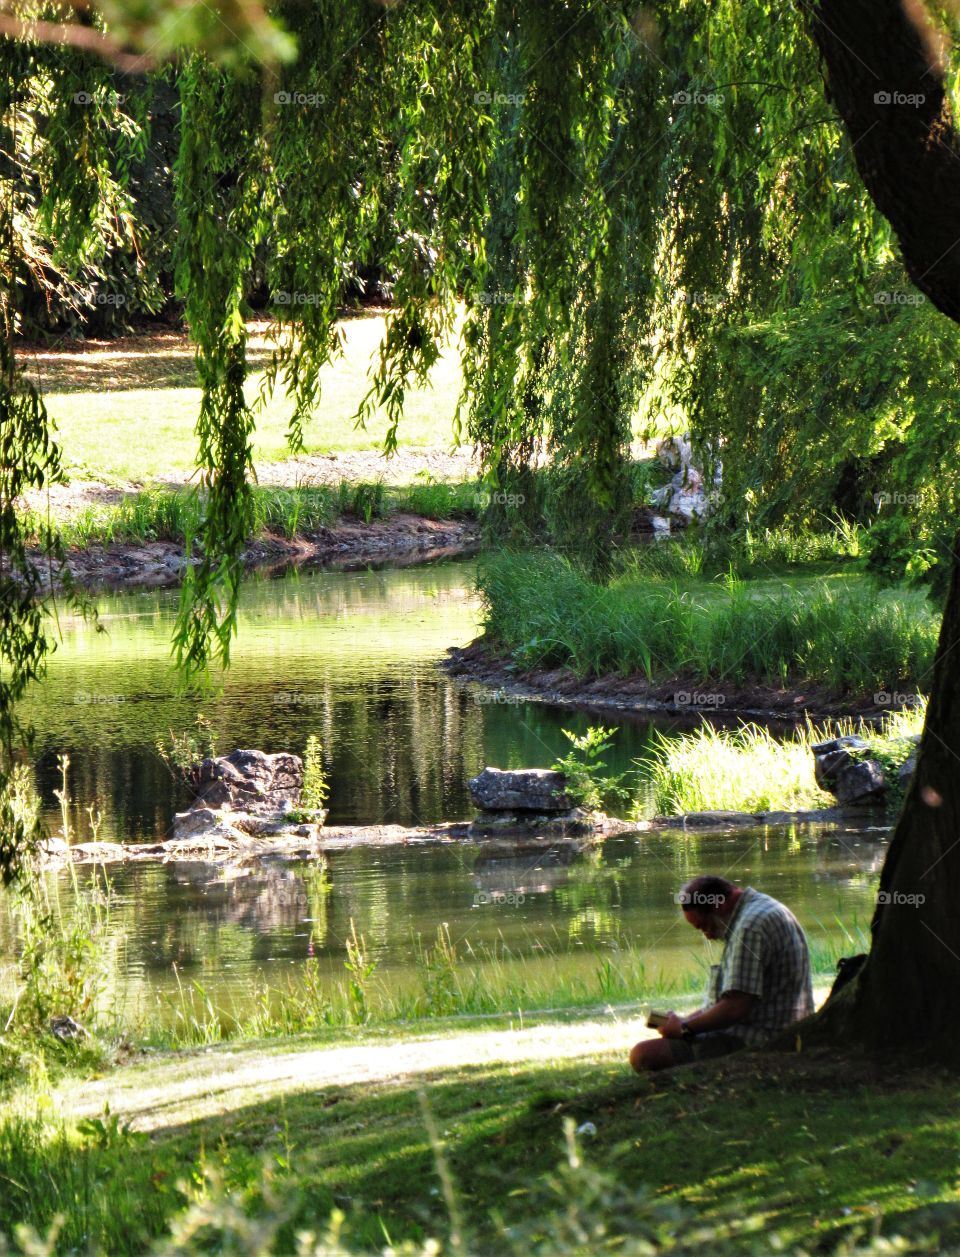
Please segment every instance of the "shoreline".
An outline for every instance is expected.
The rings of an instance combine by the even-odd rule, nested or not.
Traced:
[[[463,556],[474,552],[480,545],[480,531],[475,522],[455,519],[440,520],[399,512],[386,519],[364,523],[344,517],[333,526],[290,538],[268,533],[249,541],[242,556],[245,569],[278,572],[304,565],[339,567],[378,562],[401,566]],[[121,591],[126,589],[167,588],[179,585],[188,564],[182,542],[154,541],[98,545],[68,550],[66,566],[74,583],[84,589]],[[29,555],[44,571],[42,553],[33,549]],[[54,578],[53,588],[61,588],[61,582]]]
[[[870,694],[859,698],[839,697],[825,688],[809,687],[805,692],[754,685],[719,685],[682,678],[654,683],[641,676],[607,676],[583,679],[566,667],[546,669],[522,668],[478,638],[465,647],[450,647],[441,665],[450,676],[494,688],[506,696],[503,701],[538,701],[580,710],[639,716],[667,716],[680,723],[697,724],[703,716],[718,725],[742,723],[743,716],[788,728],[808,718],[836,720],[846,718],[877,722],[899,709],[893,705],[881,707]]]
[[[882,808],[853,807],[752,813],[717,810],[626,821],[607,816],[592,835],[540,837],[534,833],[505,832],[493,838],[470,834],[470,821],[445,822],[412,828],[394,824],[362,826],[329,826],[313,835],[299,831],[241,842],[219,837],[125,845],[117,842],[80,843],[69,846],[60,840],[50,840],[39,849],[46,867],[65,867],[69,864],[164,863],[244,863],[279,858],[285,860],[312,859],[360,847],[460,845],[476,846],[489,856],[517,856],[563,848],[584,849],[608,838],[674,831],[680,833],[727,832],[785,824],[848,826],[853,822],[862,822],[864,831],[876,832],[878,845],[893,829],[892,821]]]

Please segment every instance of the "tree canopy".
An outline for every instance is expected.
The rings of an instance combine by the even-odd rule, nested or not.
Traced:
[[[266,384],[291,396],[290,442],[295,449],[320,398],[320,368],[339,352],[337,316],[344,289],[375,262],[390,279],[394,303],[363,415],[385,406],[394,440],[407,388],[427,377],[446,335],[459,334],[464,366],[463,436],[480,447],[492,485],[528,485],[546,458],[560,486],[550,523],[556,538],[602,568],[631,501],[629,447],[633,430],[671,417],[690,427],[706,458],[723,460],[726,504],[711,526],[728,530],[844,512],[873,523],[874,566],[892,576],[946,572],[944,530],[955,506],[957,441],[951,413],[958,331],[908,279],[925,276],[924,264],[901,261],[886,213],[899,233],[905,219],[863,182],[859,149],[827,97],[806,11],[758,0],[646,5],[559,0],[396,3],[287,0],[274,6],[138,5],[120,0],[76,13],[68,4],[20,4],[3,40],[0,295],[7,333],[0,404],[25,468],[9,489],[5,550],[21,568],[2,612],[10,697],[42,667],[42,587],[31,584],[13,502],[21,486],[57,472],[57,456],[41,398],[18,378],[13,348],[22,294],[53,280],[76,295],[118,258],[146,283],[139,246],[169,247],[204,389],[197,427],[202,511],[195,543],[200,560],[185,583],[176,647],[188,673],[228,657],[251,501],[252,439],[258,403],[246,390],[244,313],[258,267],[270,294],[276,345]],[[150,145],[157,84],[177,90],[173,222],[166,229],[145,223],[131,188]],[[903,104],[878,102],[877,117],[900,117]],[[953,91],[956,69],[947,52],[942,90]]]

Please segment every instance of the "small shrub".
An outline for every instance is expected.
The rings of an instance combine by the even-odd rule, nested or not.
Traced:
[[[301,801],[304,809],[313,812],[322,810],[329,794],[329,787],[322,760],[322,743],[316,735],[310,735],[307,740],[304,753],[304,774]]]
[[[158,739],[155,745],[158,754],[175,776],[195,789],[197,782],[197,771],[204,759],[217,757],[216,736],[211,722],[202,714],[198,714],[193,728],[188,728],[178,735],[171,728],[167,738]]]
[[[567,779],[566,791],[576,804],[590,811],[600,811],[606,800],[627,800],[631,793],[624,783],[629,774],[609,775],[604,772],[605,764],[603,757],[612,745],[611,739],[616,730],[591,726],[584,735],[577,735],[566,729],[561,730],[572,746],[572,750],[553,764],[553,770],[564,773]]]

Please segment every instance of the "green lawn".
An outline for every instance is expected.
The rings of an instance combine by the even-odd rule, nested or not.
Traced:
[[[192,471],[197,443],[194,434],[200,400],[191,348],[181,336],[125,340],[86,351],[40,355],[40,361],[49,412],[57,425],[67,464],[73,475],[102,476],[137,482]],[[367,372],[384,330],[382,315],[348,319],[343,324],[346,340],[345,356],[325,369],[321,408],[304,432],[308,452],[375,449],[381,445],[387,424],[383,415],[358,431],[352,418],[368,387]],[[453,442],[453,418],[460,387],[459,361],[455,345],[448,348],[434,369],[430,388],[409,391],[400,434],[403,446],[449,450]],[[285,438],[292,405],[278,393],[257,420],[255,458],[271,462],[289,456]],[[248,399],[255,400],[268,354],[262,340],[252,341]],[[24,365],[34,376],[38,359],[26,357]]]
[[[466,1239],[461,1253],[735,1252],[832,1252],[854,1233],[909,1236],[907,1244],[874,1252],[937,1252],[960,1240],[960,1217],[955,1158],[960,1129],[955,1081],[940,1073],[902,1073],[895,1065],[802,1056],[745,1057],[639,1080],[628,1073],[621,1053],[602,1048],[572,1061],[538,1060],[456,1066],[395,1083],[323,1084],[266,1096],[224,1087],[226,1110],[186,1120],[181,1106],[146,1133],[127,1132],[113,1116],[64,1127],[41,1105],[38,1118],[8,1119],[0,1129],[0,1232],[25,1219],[44,1231],[57,1211],[66,1219],[57,1251],[141,1253],[187,1202],[219,1197],[220,1207],[207,1205],[203,1242],[174,1251],[293,1252],[295,1232],[307,1228],[321,1235],[334,1209],[345,1215],[341,1239],[350,1251],[381,1251],[388,1243],[450,1237],[449,1205],[438,1169],[438,1150],[449,1172]],[[272,1216],[278,1233],[255,1248],[236,1241],[246,1223],[228,1215],[222,1199],[229,1196],[260,1224]],[[210,1054],[163,1059],[133,1072],[189,1079],[190,1061],[211,1065]],[[623,1244],[623,1236],[655,1242],[653,1251]],[[269,1090],[272,1056],[264,1055],[261,1074]],[[577,1127],[582,1156],[573,1156],[569,1140]]]

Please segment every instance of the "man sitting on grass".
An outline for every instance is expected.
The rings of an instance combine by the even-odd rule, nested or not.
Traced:
[[[725,940],[720,964],[711,966],[706,1006],[684,1018],[671,1011],[659,1028],[661,1038],[637,1042],[630,1054],[630,1063],[637,1072],[664,1069],[698,1060],[721,1056],[745,1047],[762,1045],[814,1010],[807,939],[794,916],[782,903],[750,887],[740,888],[722,877],[700,876],[687,883],[677,896],[687,922],[711,940]]]

